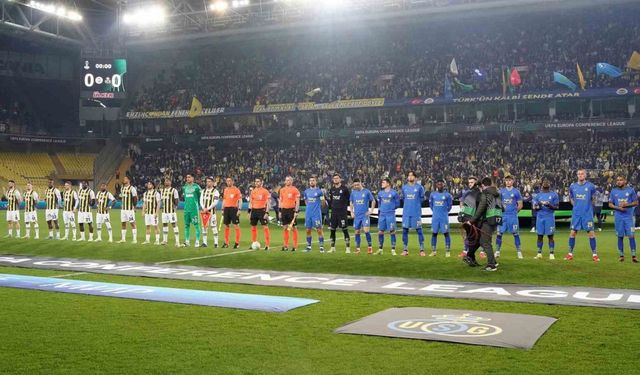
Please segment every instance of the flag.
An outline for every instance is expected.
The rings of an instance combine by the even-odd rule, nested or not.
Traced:
[[[508,86],[510,92],[513,93],[514,91],[514,87],[511,83],[510,78],[512,74],[511,68],[507,68],[507,72],[506,74],[507,82],[506,80],[507,88]]]
[[[202,212],[200,213],[203,225],[203,228],[207,228],[208,224],[210,221],[211,216],[211,212],[202,213]]]
[[[502,70],[502,96],[506,96],[507,84],[505,76],[505,72],[506,71]]]
[[[636,51],[634,51],[627,64],[627,67],[636,70],[640,70],[640,53]]]
[[[444,86],[445,94],[445,98],[449,99],[453,98],[451,83],[448,75],[445,75],[445,88]]]
[[[561,84],[569,88],[573,91],[577,90],[577,85],[565,76],[558,72],[554,72],[553,75],[553,81],[557,83]]]
[[[620,77],[622,74],[622,70],[619,68],[610,64],[606,63],[597,63],[596,68],[598,76],[603,74],[615,78]]]
[[[522,81],[519,73],[517,69],[513,69],[511,72],[510,79],[510,84],[514,87],[521,85]]]
[[[321,92],[321,90],[320,88],[316,88],[306,93],[307,96],[312,97]]]
[[[579,84],[582,90],[585,90],[586,84],[586,82],[580,67],[578,63],[576,65],[577,69],[577,73]]]
[[[457,62],[456,64],[455,58],[453,58],[450,64],[450,71],[452,75],[457,76],[459,72],[458,71]]]
[[[203,110],[202,105],[202,103],[194,96],[192,100],[192,102],[190,110],[188,116],[189,118],[193,118],[201,115]]]
[[[474,89],[473,85],[469,84],[465,84],[461,82],[456,78],[454,78],[454,82],[461,91],[465,92],[469,92],[473,90]]]

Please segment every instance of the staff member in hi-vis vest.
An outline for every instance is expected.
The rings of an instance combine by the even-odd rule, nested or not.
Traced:
[[[38,194],[34,191],[31,183],[29,182],[26,186],[24,197],[24,214],[25,230],[26,234],[23,238],[30,239],[31,226],[32,222],[34,226],[34,239],[39,239],[39,227],[37,217],[36,207],[39,200]]]
[[[75,212],[77,211],[79,202],[78,201],[78,196],[76,191],[72,190],[72,186],[70,181],[66,181],[64,185],[64,190],[62,195],[63,203],[63,219],[65,227],[65,232],[64,236],[61,240],[67,240],[69,233],[70,226],[72,230],[72,240],[76,242],[76,229]]]
[[[8,183],[8,189],[4,189],[4,194],[7,201],[7,211],[6,216],[8,231],[6,238],[13,238],[13,229],[17,230],[16,231],[16,238],[20,238],[19,208],[22,198],[19,191],[15,187],[15,182],[11,179]]]
[[[164,178],[164,187],[161,192],[162,204],[163,239],[161,245],[166,245],[168,240],[169,224],[172,224],[175,240],[175,246],[180,248],[179,233],[179,229],[177,226],[177,218],[176,211],[179,201],[179,195],[178,190],[172,187],[172,182],[170,178]]]
[[[143,244],[150,244],[151,228],[154,228],[155,245],[160,245],[160,233],[158,223],[158,215],[161,202],[161,194],[156,190],[155,185],[151,180],[146,185],[146,191],[143,196],[143,209],[146,227],[145,240]]]
[[[48,227],[49,231],[48,239],[54,239],[54,225],[55,227],[56,236],[55,238],[59,240],[60,238],[60,230],[58,220],[58,216],[59,210],[62,200],[61,193],[59,189],[55,187],[54,180],[50,178],[48,182],[48,187],[45,192],[44,196],[46,205],[45,214]]]
[[[125,243],[127,230],[126,224],[129,222],[132,230],[132,242],[133,244],[137,243],[137,230],[135,220],[135,208],[138,200],[137,191],[135,187],[131,185],[130,177],[126,176],[122,179],[124,184],[121,190],[120,197],[122,205],[121,210],[121,239],[118,243]]]
[[[84,224],[87,224],[89,228],[89,242],[93,242],[93,234],[94,230],[93,225],[93,216],[91,211],[91,207],[95,205],[95,194],[93,190],[89,188],[89,185],[87,181],[83,181],[80,186],[81,187],[78,193],[79,197],[79,204],[78,221],[80,229],[80,241],[85,241],[85,235]]]
[[[97,213],[96,217],[97,229],[97,237],[96,242],[102,241],[102,225],[104,224],[107,229],[109,240],[109,242],[113,242],[112,227],[110,221],[110,210],[115,202],[115,198],[107,189],[107,184],[103,182],[100,186],[100,191],[96,195],[96,199]]]
[[[201,247],[208,247],[207,235],[210,227],[211,229],[214,241],[214,247],[217,248],[219,243],[218,238],[218,227],[216,214],[215,210],[219,201],[220,197],[219,191],[215,187],[213,176],[206,177],[206,187],[200,197],[201,214],[203,225],[203,236],[202,234],[203,241]]]

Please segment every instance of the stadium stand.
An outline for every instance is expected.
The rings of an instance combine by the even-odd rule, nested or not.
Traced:
[[[31,182],[38,191],[42,191],[46,187],[48,177],[56,175],[56,169],[51,159],[47,153],[30,153],[8,152],[0,152],[0,174],[6,181],[10,180],[14,180],[19,187],[24,187],[27,182]]]

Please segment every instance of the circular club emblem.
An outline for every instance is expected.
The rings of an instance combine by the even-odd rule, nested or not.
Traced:
[[[490,320],[478,317],[461,317],[461,319],[446,317],[447,318],[423,319],[412,319],[395,321],[388,324],[387,327],[392,330],[401,332],[417,334],[434,335],[453,337],[484,337],[497,335],[502,333],[502,328],[482,322]]]
[[[624,95],[628,94],[628,90],[625,88],[620,88],[615,92],[619,95]]]
[[[634,94],[639,95],[640,95],[640,88],[635,88],[634,90]]]
[[[432,104],[434,103],[434,99],[432,98],[428,98],[423,102],[426,104]]]

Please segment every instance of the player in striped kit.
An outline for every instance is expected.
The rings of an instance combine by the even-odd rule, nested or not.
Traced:
[[[158,225],[158,215],[161,202],[161,194],[156,190],[155,185],[151,180],[146,185],[147,189],[143,196],[143,211],[144,213],[146,230],[145,235],[145,240],[142,244],[150,244],[151,232],[152,226],[154,230],[155,245],[160,245],[160,233]]]
[[[172,182],[170,178],[165,178],[164,183],[164,187],[161,194],[162,204],[163,238],[162,245],[166,245],[168,240],[169,224],[172,224],[175,240],[175,246],[180,248],[179,235],[179,229],[177,225],[177,219],[176,210],[179,200],[179,194],[176,188],[172,188]]]
[[[24,197],[24,214],[25,230],[26,234],[23,238],[30,239],[31,225],[33,222],[34,230],[34,239],[39,239],[39,227],[37,217],[36,207],[39,200],[38,194],[34,191],[31,183],[29,182],[26,186]]]
[[[14,228],[16,231],[16,238],[20,238],[19,208],[22,198],[20,193],[15,187],[15,182],[11,179],[8,183],[8,188],[5,192],[5,196],[7,200],[7,209],[6,218],[7,222],[8,232],[7,238],[12,238]]]
[[[59,209],[62,199],[61,195],[60,190],[55,187],[53,179],[49,179],[47,188],[44,195],[46,207],[45,215],[49,231],[48,239],[54,239],[54,225],[55,227],[56,236],[55,238],[59,240],[60,238],[60,230],[58,221],[58,217]]]
[[[138,200],[137,191],[135,187],[131,185],[130,178],[126,175],[123,179],[124,184],[121,190],[120,196],[122,205],[121,210],[121,239],[118,243],[125,243],[127,230],[126,224],[129,222],[132,230],[132,242],[133,244],[137,243],[137,230],[135,220],[135,208]]]
[[[85,241],[85,230],[84,225],[87,224],[89,229],[89,242],[93,241],[94,228],[93,227],[93,216],[90,208],[95,204],[95,194],[93,190],[89,188],[89,184],[86,180],[81,183],[81,188],[78,193],[79,199],[79,205],[78,220],[80,231],[80,241]]]
[[[72,190],[72,186],[70,181],[66,181],[64,185],[64,190],[62,195],[63,201],[63,220],[65,227],[65,234],[62,240],[67,240],[68,238],[70,226],[72,230],[72,240],[76,241],[77,236],[76,232],[76,228],[75,213],[78,208],[78,196],[76,191]]]
[[[94,241],[98,242],[102,241],[102,227],[103,223],[106,226],[109,238],[109,242],[113,242],[112,227],[110,221],[110,210],[115,202],[115,198],[107,189],[106,183],[102,183],[100,186],[100,191],[96,195],[96,199],[97,213],[96,217],[97,229],[97,239]]]
[[[201,247],[208,247],[207,234],[210,227],[211,229],[214,241],[214,247],[217,248],[219,243],[218,236],[218,228],[216,214],[215,210],[220,198],[220,192],[215,188],[213,176],[208,176],[206,179],[206,187],[200,196],[201,216],[203,217],[203,240]],[[204,219],[208,217],[207,222]]]

